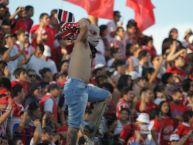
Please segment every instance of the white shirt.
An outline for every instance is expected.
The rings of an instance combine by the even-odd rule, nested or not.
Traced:
[[[99,64],[103,64],[105,66],[106,65],[106,61],[104,56],[105,52],[105,47],[104,43],[102,39],[100,39],[98,45],[97,44],[96,48],[99,53],[96,53],[95,60],[95,65]]]

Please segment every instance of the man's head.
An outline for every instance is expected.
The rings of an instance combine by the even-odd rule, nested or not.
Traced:
[[[116,34],[116,36],[119,36],[120,38],[124,38],[125,34],[124,28],[122,27],[117,27]]]
[[[17,39],[21,44],[22,42],[22,44],[26,42],[26,40],[28,37],[27,38],[25,30],[21,30],[23,29],[17,31]]]
[[[175,88],[172,93],[172,98],[174,102],[178,104],[181,103],[182,103],[183,99],[183,95],[181,90],[179,88]]]
[[[127,32],[130,34],[134,34],[137,30],[137,24],[135,20],[131,19],[132,20],[129,20],[126,27],[127,27]]]
[[[153,98],[153,92],[148,88],[143,88],[140,93],[140,97],[143,98],[145,98],[145,103],[149,103]]]
[[[24,98],[24,94],[23,87],[19,84],[15,84],[17,85],[13,86],[11,91],[12,97],[17,99],[18,103],[23,103]]]
[[[178,38],[178,30],[176,28],[172,28],[169,33],[169,38],[171,38],[175,40]]]
[[[15,78],[22,82],[24,82],[28,79],[27,72],[25,68],[17,68],[14,72]]]
[[[56,84],[50,84],[48,87],[48,91],[50,92],[53,97],[58,97],[60,94],[60,87]]]
[[[32,17],[34,14],[34,7],[30,5],[27,5],[25,8],[27,16],[30,17]]]
[[[94,24],[90,24],[88,30],[88,42],[95,47],[96,47],[99,42],[100,36],[100,32],[99,28],[95,25]]]
[[[149,62],[148,61],[148,52],[146,50],[142,50],[141,52],[140,50],[138,57],[139,61],[143,61],[145,63]]]
[[[132,102],[134,98],[135,97],[133,91],[132,92],[132,88],[128,87],[125,87],[122,91],[123,97],[124,100],[128,102]]]
[[[113,18],[115,22],[119,22],[119,21],[121,17],[121,15],[119,11],[114,11],[113,16]]]
[[[43,81],[48,83],[52,81],[53,79],[53,75],[50,69],[51,68],[46,68],[46,67],[42,69],[38,72],[40,73],[43,80]]]
[[[4,38],[5,44],[6,45],[10,47],[12,47],[14,44],[14,38],[13,34],[7,33],[9,34],[5,34]]]
[[[50,22],[50,19],[48,14],[46,13],[42,13],[40,16],[39,21],[40,19],[40,24],[44,26],[48,26]]]

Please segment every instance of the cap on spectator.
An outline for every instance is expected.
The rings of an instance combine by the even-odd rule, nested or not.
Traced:
[[[95,64],[94,70],[99,69],[104,67],[104,64],[100,64],[100,63],[96,65]]]
[[[14,35],[10,33],[6,33],[4,37],[4,38],[13,37],[14,37]]]
[[[46,45],[44,45],[44,50],[43,55],[47,57],[51,57],[51,54],[50,47]]]
[[[144,123],[150,124],[148,123],[150,123],[150,119],[148,114],[146,113],[140,113],[137,119],[137,121]]]
[[[179,139],[180,139],[178,134],[171,134],[170,137],[169,141],[179,141]]]

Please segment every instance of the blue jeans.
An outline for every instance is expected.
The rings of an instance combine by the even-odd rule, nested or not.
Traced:
[[[88,101],[91,102],[96,102],[105,100],[106,98],[110,96],[110,92],[106,90],[100,88],[90,84],[86,84],[86,83],[79,79],[74,78],[70,78],[65,84],[64,88],[65,100],[66,105],[68,105],[68,126],[72,128],[79,128],[80,126],[83,122],[83,117],[86,107]]]

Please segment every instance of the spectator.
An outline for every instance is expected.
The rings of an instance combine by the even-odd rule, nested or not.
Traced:
[[[157,108],[157,105],[154,104],[152,100],[153,100],[153,92],[148,88],[143,88],[140,93],[140,99],[137,103],[136,105],[136,109],[138,112],[142,112],[149,113],[154,109]]]
[[[32,56],[27,64],[27,68],[30,69],[34,69],[37,75],[38,74],[39,74],[40,69],[42,69],[42,67],[46,67],[46,63],[44,59],[42,58],[44,50],[44,46],[41,44],[37,46],[35,52]],[[37,65],[38,64],[40,65]]]
[[[33,20],[31,18],[33,17],[34,13],[34,7],[30,5],[26,5],[28,6],[25,6],[26,16],[27,14],[27,20],[28,32],[29,32],[33,24]]]

